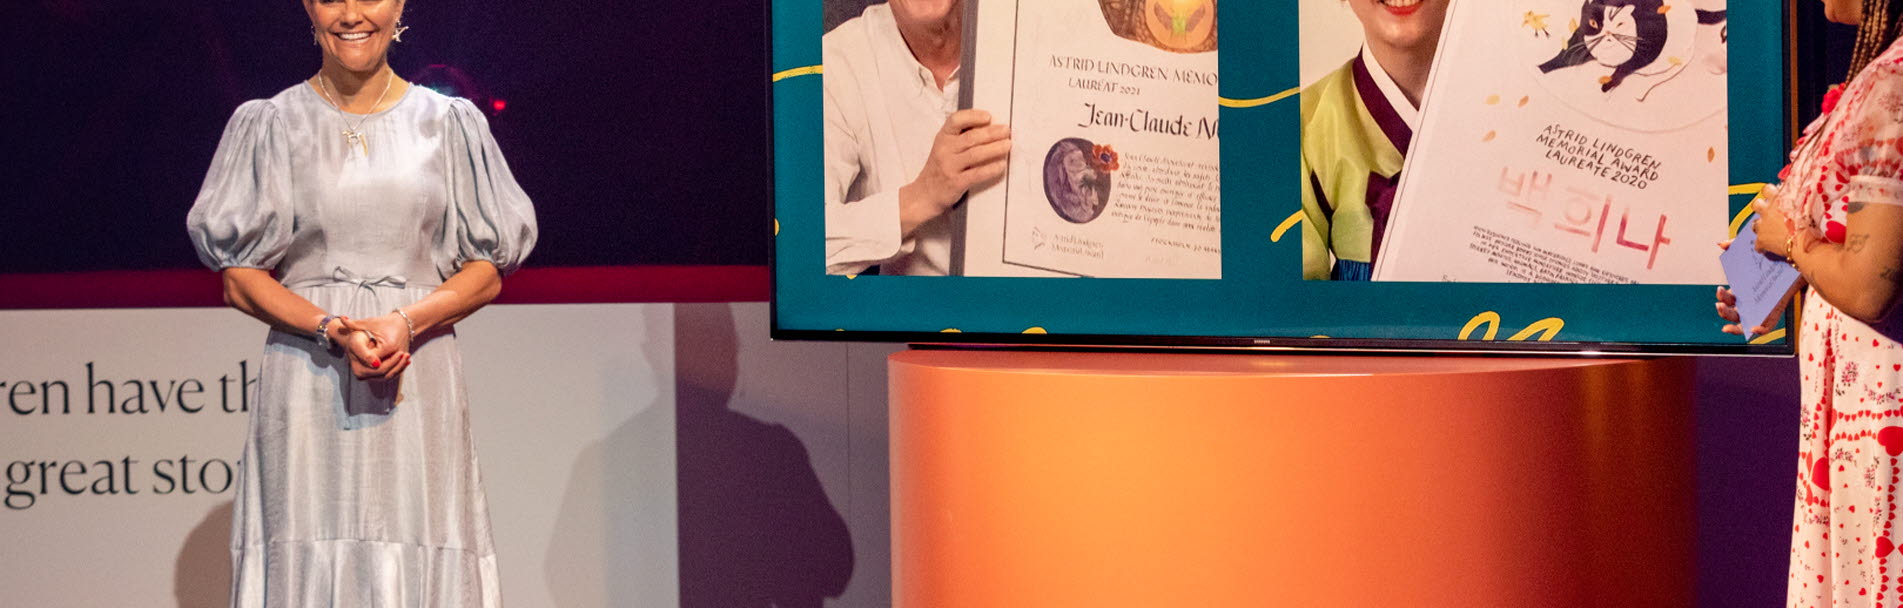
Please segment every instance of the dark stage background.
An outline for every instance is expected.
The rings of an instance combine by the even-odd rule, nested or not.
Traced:
[[[484,108],[517,177],[536,202],[543,234],[531,266],[765,265],[771,213],[766,3],[716,0],[667,5],[593,0],[554,3],[412,0],[405,20],[412,28],[391,55],[399,74],[433,85],[449,84]],[[25,0],[0,7],[8,29],[1,95],[0,274],[197,268],[182,225],[231,110],[245,100],[272,95],[312,74],[319,58],[308,37],[308,22],[296,1],[216,0],[193,3],[158,3],[103,0]],[[1823,25],[1817,2],[1799,1],[1799,65],[1827,67],[1805,72],[1798,102],[1804,120],[1813,115],[1824,84],[1841,81],[1851,31]],[[874,0],[827,0],[826,28],[850,17]]]
[[[542,232],[531,266],[640,265],[765,265],[770,241],[771,182],[768,143],[766,3],[730,0],[670,3],[579,1],[525,2],[410,0],[405,21],[411,28],[391,54],[398,74],[434,85],[457,80],[485,112],[518,179],[536,203]],[[272,95],[314,73],[320,59],[299,1],[150,2],[95,0],[20,0],[0,4],[0,18],[7,22],[0,121],[5,153],[0,189],[0,274],[197,268],[183,223],[226,121],[240,102]]]
[[[650,294],[581,294],[562,290],[598,281],[599,273],[543,268],[514,277],[504,297],[544,294],[531,301],[727,301],[764,298],[765,271],[737,277],[750,288],[681,295],[709,282],[708,266],[757,266],[767,263],[771,200],[768,148],[766,3],[719,0],[667,4],[589,0],[531,3],[478,1],[410,0],[406,39],[392,55],[399,73],[415,77],[433,65],[450,66],[469,77],[518,178],[536,201],[543,233],[531,266],[671,266],[675,269],[640,276],[679,287]],[[18,273],[198,269],[184,231],[184,219],[226,120],[239,102],[273,94],[314,72],[318,57],[296,0],[211,0],[167,3],[120,0],[16,0],[1,2],[0,121],[0,276],[0,308],[98,304],[130,306],[217,305],[216,278],[208,272],[123,274],[158,275],[150,284],[117,284],[82,275],[80,281],[108,284],[71,299],[22,297],[23,291],[77,288],[76,283],[19,279]],[[1791,359],[1702,359],[1698,423],[1698,596],[1701,607],[1774,605],[1784,594],[1796,452],[1797,372]],[[1823,24],[1816,0],[1793,0],[1803,43],[1794,49],[1802,74],[1797,111],[1802,121],[1814,117],[1824,86],[1842,81],[1852,29]],[[856,13],[865,0],[828,0],[827,27]],[[150,297],[187,274],[205,279],[178,287],[178,298]],[[1784,74],[1732,74],[1773,84]]]

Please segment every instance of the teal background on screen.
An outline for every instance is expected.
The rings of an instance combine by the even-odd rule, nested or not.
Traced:
[[[771,84],[776,178],[774,265],[776,330],[933,333],[952,328],[967,334],[1015,334],[1041,327],[1055,343],[1067,336],[1130,336],[1454,340],[1483,314],[1498,314],[1495,338],[1504,341],[1539,321],[1558,318],[1564,325],[1551,339],[1556,350],[1606,344],[1743,346],[1743,339],[1718,332],[1722,322],[1713,314],[1713,285],[1665,286],[1448,283],[1342,283],[1300,280],[1300,226],[1272,243],[1271,232],[1300,209],[1298,97],[1249,108],[1222,107],[1223,279],[1217,280],[832,276],[825,274],[821,74],[787,77]],[[1783,7],[1775,0],[1730,0],[1730,82],[1731,184],[1769,182],[1783,165],[1787,138]],[[1261,99],[1299,85],[1296,0],[1257,0],[1224,2],[1219,13],[1221,97],[1236,100]],[[821,4],[818,0],[773,0],[773,72],[820,65]],[[1748,204],[1750,195],[1731,196],[1731,216]],[[1470,333],[1476,341],[1488,332],[1483,325]]]

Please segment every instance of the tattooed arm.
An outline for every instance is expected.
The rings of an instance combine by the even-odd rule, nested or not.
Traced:
[[[1886,317],[1895,307],[1903,291],[1903,206],[1851,202],[1848,207],[1845,243],[1831,243],[1808,233],[1798,235],[1790,252],[1783,251],[1786,236],[1780,220],[1773,229],[1761,232],[1776,232],[1774,241],[1762,244],[1766,250],[1792,260],[1809,283],[1824,299],[1848,315],[1867,323],[1874,323]]]
[[[1820,163],[1821,175],[1829,178],[1809,185],[1816,187],[1812,197],[1821,197],[1826,182],[1831,186],[1830,193],[1848,207],[1842,220],[1845,234],[1841,244],[1831,243],[1808,231],[1788,240],[1789,223],[1778,213],[1766,213],[1758,223],[1760,239],[1774,232],[1771,242],[1760,242],[1760,247],[1791,259],[1814,290],[1836,308],[1861,321],[1876,322],[1891,314],[1903,292],[1903,146],[1903,64],[1887,61],[1874,63],[1849,84],[1845,98],[1832,112],[1841,115],[1825,136],[1834,141],[1807,162]],[[1758,208],[1790,208],[1796,205],[1759,203]]]

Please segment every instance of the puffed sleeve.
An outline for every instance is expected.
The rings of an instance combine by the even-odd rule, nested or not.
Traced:
[[[1841,132],[1848,140],[1841,143],[1836,159],[1842,174],[1848,177],[1844,202],[1895,205],[1903,205],[1903,67],[1887,56],[1871,64],[1859,78],[1868,87]]]
[[[449,200],[444,242],[438,256],[440,273],[445,278],[457,272],[465,262],[476,260],[489,261],[505,276],[519,268],[537,241],[537,226],[531,201],[515,180],[489,128],[485,117],[467,99],[455,98],[451,105],[446,136],[448,192]]]
[[[275,106],[268,100],[253,100],[239,107],[227,125],[200,191],[187,217],[187,229],[200,261],[215,271],[233,267],[271,269],[280,262],[291,242],[294,221],[290,196],[289,154],[284,125]]]

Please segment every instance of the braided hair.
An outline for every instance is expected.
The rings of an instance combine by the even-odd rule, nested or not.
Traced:
[[[1849,73],[1846,80],[1853,79],[1873,60],[1895,42],[1903,31],[1903,12],[1903,3],[1890,0],[1861,0],[1862,18],[1853,50]]]

